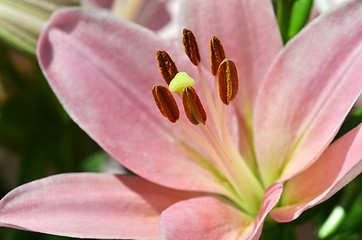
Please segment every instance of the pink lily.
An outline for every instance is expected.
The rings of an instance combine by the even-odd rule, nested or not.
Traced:
[[[294,220],[305,210],[325,200],[362,172],[362,124],[335,142],[331,142],[362,88],[361,74],[362,64],[362,2],[355,0],[317,19],[283,47],[270,0],[238,0],[186,0],[182,9],[182,27],[187,27],[195,33],[200,47],[201,63],[196,67],[191,64],[180,47],[161,39],[153,33],[137,25],[113,18],[104,13],[89,12],[78,9],[58,11],[42,33],[38,47],[39,62],[52,88],[72,118],[107,151],[128,168],[137,173],[140,177],[77,173],[53,176],[20,186],[0,201],[0,225],[66,236],[96,238],[177,239],[259,239],[266,216],[270,213],[275,220],[285,222]],[[161,115],[152,99],[151,88],[161,80],[155,57],[156,50],[165,49],[176,63],[177,68],[187,73],[197,81],[195,87],[208,116],[205,124],[194,126],[182,115],[176,123],[170,123]],[[233,59],[238,69],[240,91],[227,108],[213,92],[214,77],[209,73],[209,40],[215,34],[221,39],[228,59]]]

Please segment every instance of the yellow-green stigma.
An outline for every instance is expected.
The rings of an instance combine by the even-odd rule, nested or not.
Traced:
[[[191,86],[192,88],[195,84],[195,82],[187,73],[183,72],[180,72],[176,74],[176,75],[172,80],[169,85],[169,90],[172,92],[178,92],[181,96],[184,89],[185,88]]]

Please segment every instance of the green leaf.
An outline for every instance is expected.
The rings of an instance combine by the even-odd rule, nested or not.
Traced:
[[[281,33],[284,44],[288,41],[302,29],[306,23],[308,19],[313,2],[313,0],[278,0],[277,9],[277,18]]]
[[[320,229],[319,228],[318,237],[321,239],[325,239],[337,230],[341,223],[345,220],[346,216],[346,212],[344,208],[341,206],[336,206],[333,210],[330,215]]]
[[[305,25],[307,23],[313,3],[313,0],[297,0],[294,5],[292,9],[291,17],[287,36],[288,40],[295,36]]]
[[[100,172],[102,171],[102,167],[106,161],[108,156],[107,155],[105,152],[101,151],[91,155],[82,162],[82,167],[81,167],[84,172]]]
[[[320,239],[331,239],[335,240],[350,239],[361,239],[356,237],[356,235],[362,236],[362,230],[360,227],[362,224],[362,194],[360,188],[362,181],[362,175],[360,175],[350,183],[342,190],[341,189],[342,196],[333,210],[330,211],[328,215],[325,216],[319,227],[318,235]]]
[[[288,32],[291,16],[291,14],[294,3],[295,0],[278,0],[277,9],[277,18],[281,33],[284,44],[285,43],[288,41]]]

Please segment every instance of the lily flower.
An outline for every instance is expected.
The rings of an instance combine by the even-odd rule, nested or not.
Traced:
[[[57,11],[42,32],[38,46],[38,59],[51,87],[71,117],[103,148],[138,176],[75,173],[52,176],[20,186],[4,197],[0,203],[0,225],[52,234],[83,238],[182,239],[258,239],[261,235],[263,223],[268,214],[277,221],[286,222],[294,220],[305,210],[323,202],[362,172],[362,124],[331,144],[339,128],[361,91],[362,47],[362,1],[351,1],[316,19],[283,47],[270,0],[184,0],[181,13],[182,41],[172,42],[162,39],[156,34],[133,23],[118,19],[104,13],[75,9]]]

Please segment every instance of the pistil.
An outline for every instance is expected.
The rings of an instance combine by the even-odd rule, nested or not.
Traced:
[[[193,87],[195,85],[195,81],[186,73],[184,72],[180,72],[176,74],[176,75],[170,83],[169,86],[169,88],[171,92],[175,92],[179,94],[181,96],[185,88],[189,86]]]

